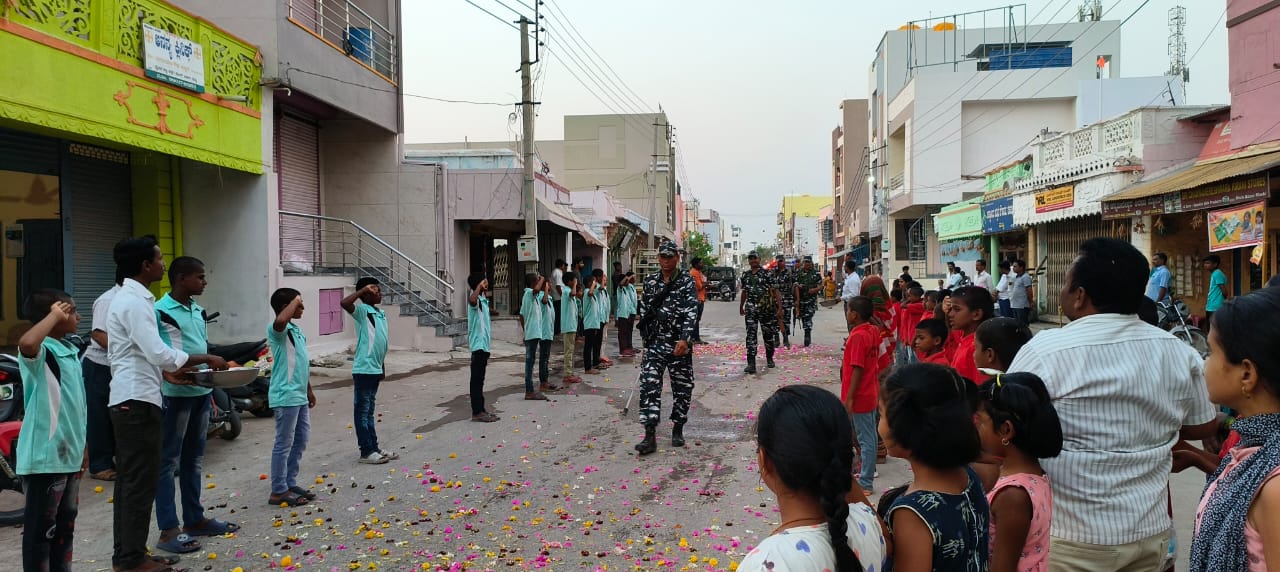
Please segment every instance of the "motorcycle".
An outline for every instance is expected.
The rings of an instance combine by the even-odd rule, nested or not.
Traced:
[[[225,440],[235,440],[242,431],[241,411],[247,411],[258,417],[268,417],[272,416],[268,401],[269,380],[261,375],[247,386],[229,389],[213,388],[210,394],[210,411],[207,437],[219,437]],[[247,366],[251,366],[270,353],[265,339],[257,341],[225,345],[208,345],[208,353],[221,357],[227,361]],[[204,315],[205,323],[214,323],[221,314],[216,313]]]
[[[1191,347],[1203,358],[1207,359],[1209,352],[1209,347],[1206,336],[1197,326],[1190,324],[1187,320],[1190,316],[1190,311],[1186,304],[1179,298],[1171,297],[1157,304],[1158,326],[1167,331]]]

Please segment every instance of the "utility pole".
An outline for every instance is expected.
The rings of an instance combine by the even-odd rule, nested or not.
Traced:
[[[659,142],[660,138],[659,128],[663,128],[665,133],[669,133],[670,125],[666,123],[660,123],[655,115],[653,124],[654,128],[654,149],[651,158],[651,165],[649,183],[650,202],[649,217],[650,222],[649,231],[649,249],[656,249],[656,218],[657,188],[658,158],[664,156],[668,157],[668,187],[672,189],[673,163],[670,159],[670,154],[660,154]],[[682,216],[682,213],[674,213],[674,204],[671,204],[673,216]],[[675,225],[673,219],[672,223],[673,233]]]
[[[534,100],[531,67],[529,37],[529,20],[521,16],[520,23],[521,51],[521,64],[523,132],[522,145],[524,173],[523,197],[525,230],[522,238],[525,243],[521,253],[532,251],[532,257],[524,257],[526,273],[536,271],[538,260],[538,238],[535,188],[534,179]]]

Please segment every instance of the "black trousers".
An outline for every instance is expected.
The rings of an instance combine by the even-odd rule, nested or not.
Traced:
[[[616,321],[617,325],[619,345],[620,350],[634,349],[633,337],[634,325],[634,321],[632,317],[620,318]]]
[[[24,572],[71,572],[74,526],[78,511],[78,495],[82,473],[64,474],[35,474],[22,477],[25,493],[24,531],[22,538],[22,559]]]
[[[122,569],[133,569],[143,565],[147,556],[147,541],[160,470],[163,428],[163,413],[160,407],[143,401],[131,400],[112,407],[110,413],[116,440],[116,461],[118,477],[115,483],[113,541],[114,551],[111,564]]]
[[[584,370],[595,370],[600,362],[602,343],[602,329],[596,328],[594,329],[584,329],[585,340],[584,345]]]
[[[89,454],[89,473],[97,473],[114,468],[115,441],[108,406],[111,377],[111,368],[83,359],[82,364],[87,406],[87,446]]]
[[[470,398],[472,410],[472,415],[478,415],[484,412],[485,401],[483,393],[483,389],[490,353],[482,350],[477,350],[472,352],[471,362],[470,383]]]

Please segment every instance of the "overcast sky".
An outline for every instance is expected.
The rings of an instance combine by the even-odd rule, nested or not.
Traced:
[[[689,190],[707,207],[717,209],[730,224],[742,225],[744,241],[771,241],[783,193],[830,194],[830,133],[839,121],[838,104],[842,99],[867,98],[867,71],[883,32],[913,20],[993,7],[999,3],[970,0],[795,0],[786,3],[716,0],[544,0],[550,55],[542,57],[538,99],[543,102],[535,131],[539,139],[562,139],[564,115],[614,113],[663,107],[678,132]],[[505,103],[519,102],[519,33],[464,0],[405,0],[403,7],[407,142],[517,139],[520,125],[509,121],[513,107],[438,102],[413,96]],[[1205,42],[1190,64],[1189,104],[1228,103],[1225,0],[1149,0],[1122,30],[1122,77],[1158,75],[1167,70],[1168,10],[1179,3],[1188,7],[1188,58]],[[1025,5],[1030,24],[1071,21],[1081,0],[1032,0]],[[507,21],[518,17],[507,6],[531,14],[519,0],[471,0]],[[1143,0],[1103,0],[1107,20],[1122,20],[1143,4]],[[594,49],[622,81],[596,68]],[[605,89],[597,86],[589,75],[612,79]],[[570,23],[586,41],[576,43]]]

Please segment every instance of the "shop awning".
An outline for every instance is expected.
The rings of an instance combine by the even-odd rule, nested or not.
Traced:
[[[1152,197],[1191,189],[1237,176],[1252,174],[1280,165],[1280,150],[1257,155],[1196,164],[1149,181],[1137,183],[1119,192],[1103,198],[1103,203]]]
[[[840,258],[850,253],[853,249],[845,249],[832,254],[827,256],[826,259],[833,259]]]
[[[570,231],[578,232],[587,243],[597,246],[604,246],[604,242],[587,227],[586,223],[576,217],[568,207],[560,205],[544,197],[537,196],[537,216],[538,220],[544,220]]]

